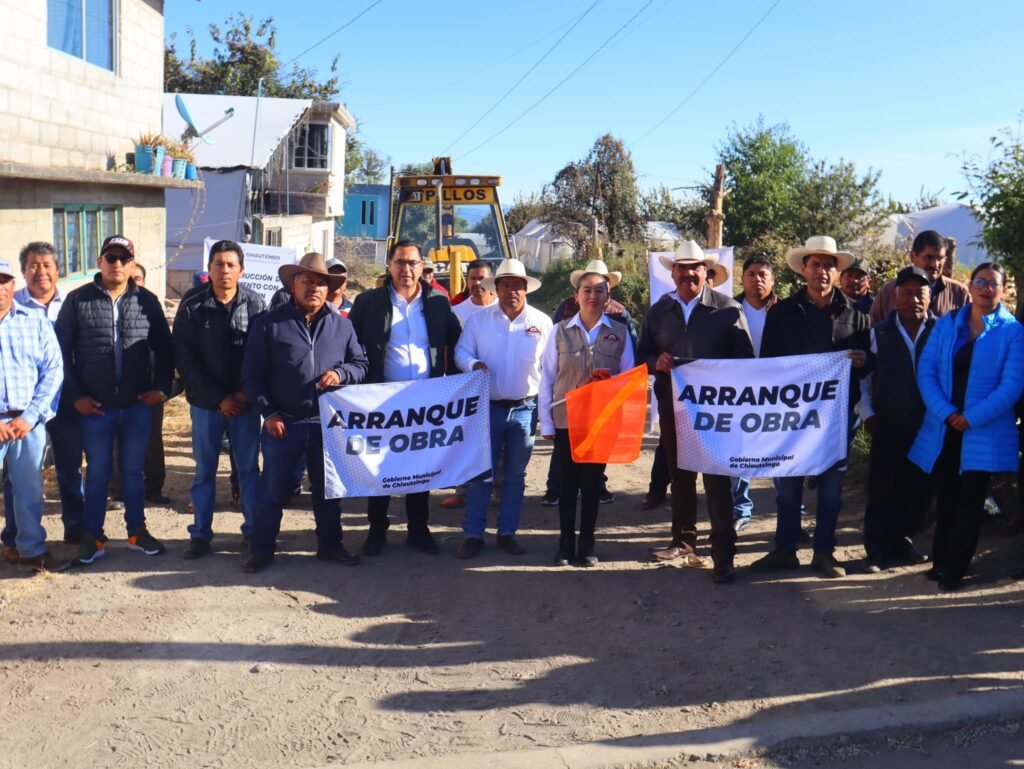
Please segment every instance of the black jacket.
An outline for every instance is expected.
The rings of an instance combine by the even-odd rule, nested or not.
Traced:
[[[121,301],[119,320],[122,361],[120,380],[116,373],[114,347],[115,331],[112,299],[102,286],[98,273],[93,281],[70,292],[64,300],[55,327],[64,359],[65,378],[62,398],[69,404],[84,396],[89,396],[106,406],[116,408],[134,405],[142,393],[157,389],[170,396],[174,366],[170,331],[159,297],[130,280]]]
[[[369,365],[366,383],[384,382],[384,364],[392,323],[391,283],[388,278],[383,286],[364,292],[355,298],[349,315],[359,340],[365,350]],[[430,377],[436,377],[459,373],[454,361],[454,349],[461,332],[461,325],[452,310],[447,297],[433,292],[429,284],[421,280],[422,304],[425,315],[430,351]]]
[[[678,359],[695,359],[752,358],[754,352],[741,306],[731,298],[705,286],[697,304],[691,312],[689,323],[685,322],[682,308],[672,294],[667,294],[657,301],[647,313],[638,345],[637,362],[646,364],[650,373],[655,375],[654,390],[661,403],[672,404],[670,376],[655,371],[656,362],[661,353],[668,352]]]
[[[870,326],[869,316],[853,307],[852,303],[837,287],[833,288],[830,304],[822,310],[816,307],[808,296],[807,289],[804,287],[785,299],[779,301],[767,312],[760,353],[761,358],[822,353],[858,349],[869,352],[866,333]],[[859,390],[856,380],[870,373],[870,364],[859,369],[852,369],[849,406],[851,413],[854,405],[859,398]]]
[[[266,309],[262,297],[254,291],[239,284],[237,295],[226,308],[214,296],[212,287],[208,285],[187,294],[179,306],[173,325],[175,364],[185,383],[187,401],[191,404],[214,412],[225,397],[242,389],[242,367],[246,342],[253,320]]]
[[[356,338],[351,322],[326,305],[316,314],[311,325],[307,327],[304,314],[293,301],[256,316],[250,329],[242,370],[243,392],[265,418],[277,413],[295,419],[308,419],[319,415],[317,381],[328,369],[338,372],[342,386],[364,382],[367,368],[366,358]]]

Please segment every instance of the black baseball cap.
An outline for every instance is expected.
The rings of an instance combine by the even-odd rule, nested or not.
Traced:
[[[113,249],[121,249],[128,253],[134,260],[135,256],[134,246],[131,240],[119,234],[108,237],[103,242],[100,253],[102,255]]]
[[[919,280],[923,285],[931,285],[931,280],[927,272],[920,268],[915,266],[910,266],[899,271],[895,279],[895,285],[898,287],[909,281],[915,280]]]

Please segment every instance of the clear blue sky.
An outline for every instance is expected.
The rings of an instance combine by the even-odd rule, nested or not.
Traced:
[[[1024,57],[1019,55],[1024,3],[1007,0],[830,1],[782,0],[695,97],[646,138],[640,138],[686,98],[773,5],[775,0],[740,0],[714,3],[659,0],[601,0],[530,75],[470,133],[447,149],[567,31],[595,0],[483,2],[463,0],[383,0],[360,19],[298,60],[325,73],[333,56],[340,55],[341,99],[361,124],[362,138],[396,163],[425,161],[445,151],[453,156],[456,172],[502,174],[506,205],[516,192],[538,190],[566,163],[583,157],[598,136],[609,131],[628,143],[643,187],[692,185],[707,180],[717,149],[733,123],[747,125],[762,115],[769,124],[786,122],[816,158],[853,160],[860,170],[881,169],[881,191],[903,200],[915,200],[922,188],[947,199],[964,186],[959,167],[962,154],[988,154],[988,138],[1001,126],[1015,125],[1024,107]],[[274,16],[278,31],[277,51],[283,61],[290,60],[365,9],[373,0],[305,0],[300,3],[251,0],[245,6],[255,18]],[[174,0],[165,5],[166,35],[194,28],[201,46],[209,50],[208,22],[222,22],[239,4],[222,0]],[[525,110],[597,50],[596,56],[538,107],[484,147],[473,149]],[[641,14],[609,45],[601,44],[639,10]]]

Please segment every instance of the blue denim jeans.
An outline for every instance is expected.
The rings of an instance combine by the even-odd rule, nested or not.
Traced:
[[[43,491],[42,468],[46,439],[45,425],[39,422],[22,440],[0,442],[0,462],[13,488],[12,506],[17,534],[13,543],[23,558],[31,558],[46,552],[46,532],[42,525],[43,505]],[[5,500],[9,497],[5,490]]]
[[[49,437],[61,501],[63,526],[66,532],[79,532],[83,530],[84,496],[81,468],[83,451],[78,414],[71,406],[58,411],[56,416],[46,424],[46,432]],[[4,473],[4,494],[5,524],[0,536],[0,541],[7,546],[14,546],[17,533],[14,509],[14,492],[8,475]]]
[[[533,450],[538,419],[536,401],[532,400],[521,405],[510,408],[490,403],[490,426],[492,469],[503,460],[503,477],[501,483],[501,496],[497,524],[498,536],[513,535],[518,530],[525,488],[525,473]],[[463,526],[465,537],[482,539],[486,528],[488,507],[494,481],[489,477],[485,480],[476,480],[469,485]]]
[[[125,408],[102,407],[104,415],[79,415],[88,469],[85,485],[85,531],[96,539],[102,539],[105,519],[108,488],[113,468],[114,448],[117,444],[126,529],[129,536],[145,526],[143,468],[152,421],[150,407],[141,402]]]
[[[312,502],[318,543],[317,552],[327,554],[337,552],[342,543],[341,508],[339,499],[324,499],[324,484],[323,435],[319,421],[295,421],[285,418],[286,436],[281,439],[271,437],[264,426],[260,438],[263,456],[263,469],[259,476],[258,497],[253,510],[253,536],[250,551],[253,555],[272,555],[276,549],[276,539],[280,529],[284,502],[293,488],[295,467],[300,456],[305,453],[312,494]]]
[[[754,505],[750,495],[750,479],[745,477],[730,477],[730,487],[732,495],[733,513],[733,517],[734,521],[743,518],[749,519],[752,517]]]
[[[838,467],[833,467],[818,477],[817,494],[816,526],[813,539],[813,549],[815,553],[831,554],[836,546],[835,530],[842,507],[842,486],[845,470]],[[801,512],[804,477],[775,478],[778,508],[776,538],[776,549],[795,553],[801,524]]]
[[[242,534],[248,536],[252,534],[252,514],[257,498],[259,478],[258,464],[260,421],[258,412],[251,408],[230,419],[219,412],[193,406],[189,407],[192,424],[192,443],[195,462],[195,472],[191,490],[191,498],[194,510],[194,523],[187,528],[192,539],[210,541],[213,537],[213,522],[217,474],[224,430],[229,434],[230,449],[238,474],[243,515]]]

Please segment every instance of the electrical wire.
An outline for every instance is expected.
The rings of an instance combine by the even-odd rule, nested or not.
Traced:
[[[294,63],[299,59],[351,25],[360,18],[382,2],[384,0],[376,0],[355,16],[326,36],[306,49],[286,63],[282,65],[282,70]]]
[[[654,0],[648,0],[645,4],[614,32],[607,38],[580,64],[541,97],[499,130],[491,135],[482,142],[458,157],[459,160],[478,150],[505,132],[532,111],[581,70],[600,53],[602,49],[610,43],[617,37],[646,9],[653,4]]]
[[[602,0],[595,0],[572,24],[536,62],[490,107],[470,126],[444,149],[441,154],[445,154],[475,128],[503,102],[561,43],[584,19]]]
[[[630,143],[628,147],[633,147],[658,129],[688,103],[718,72],[753,34],[783,0],[775,0],[765,13],[761,16],[739,41],[701,82],[676,106],[660,120],[639,137]]]

